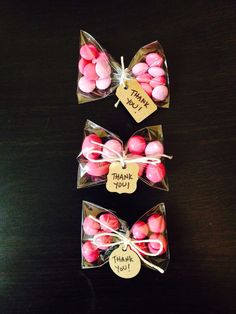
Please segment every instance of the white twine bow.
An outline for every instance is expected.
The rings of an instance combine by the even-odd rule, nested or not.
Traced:
[[[86,150],[86,152],[81,151],[79,155],[80,157],[83,153],[87,159],[91,162],[98,163],[103,162],[107,162],[111,163],[119,161],[124,168],[127,163],[138,163],[151,164],[155,165],[156,164],[161,163],[161,158],[164,157],[170,159],[174,158],[173,157],[165,154],[161,154],[157,157],[148,156],[134,157],[130,156],[132,157],[127,156],[125,151],[121,152],[123,153],[121,154],[115,150],[100,143],[94,142],[96,141],[91,141],[92,144],[95,144],[101,147],[105,147],[108,150],[115,154],[115,157],[112,157],[105,152],[102,152],[102,155],[106,157],[107,158],[99,159],[93,159],[89,157],[93,153],[97,154],[101,154],[101,152],[101,151],[91,148]]]
[[[121,74],[119,76],[119,85],[123,85],[124,89],[126,86],[125,82],[130,79],[129,71],[126,67],[125,69],[124,63],[124,59],[122,55],[121,58]],[[118,99],[114,106],[117,108],[120,101],[119,99]]]
[[[116,230],[115,230],[102,222],[91,215],[89,215],[89,219],[90,218],[101,225],[105,228],[110,230],[112,232],[104,232],[94,235],[93,240],[93,244],[97,245],[96,239],[100,237],[108,235],[114,237],[118,238],[120,241],[114,242],[112,243],[102,244],[103,247],[107,247],[107,248],[123,244],[123,250],[126,250],[128,245],[135,252],[143,262],[152,268],[153,268],[159,271],[160,273],[164,273],[164,270],[158,266],[146,260],[141,254],[141,253],[147,256],[157,256],[162,252],[163,248],[163,244],[160,240],[156,239],[136,240],[130,238],[130,232],[128,232],[124,235]],[[138,246],[137,247],[136,243],[158,243],[160,246],[159,250],[155,253],[149,253],[143,250]]]

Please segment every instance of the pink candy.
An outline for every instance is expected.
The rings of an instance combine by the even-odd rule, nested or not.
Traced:
[[[149,53],[146,57],[146,62],[150,67],[157,66],[161,66],[163,62],[163,58],[157,53]]]
[[[146,55],[145,62],[140,62],[134,65],[132,69],[132,72],[144,90],[154,101],[158,102],[163,101],[167,98],[168,94],[168,88],[164,85],[166,85],[166,75],[165,70],[161,67],[163,64],[163,60],[162,56],[157,53],[150,53]]]
[[[146,164],[144,163],[138,163],[139,169],[138,176],[141,177],[142,176],[144,171],[146,167]]]
[[[104,224],[103,226],[101,223],[101,229],[105,230],[104,231],[110,232],[112,231],[108,228],[105,227],[107,226],[113,229],[114,230],[118,230],[120,225],[118,218],[114,215],[110,213],[104,213],[106,214],[102,214],[99,218],[100,222]]]
[[[118,230],[120,225],[118,218],[114,215],[106,212],[101,214],[99,218],[99,222],[96,221],[89,216],[85,217],[83,224],[83,228],[84,232],[87,236],[91,236],[92,238],[84,243],[82,247],[82,254],[85,260],[90,263],[96,262],[101,253],[100,250],[105,250],[109,248],[109,244],[113,241],[113,237],[104,233],[108,232],[112,233],[113,231],[105,227],[108,226],[114,230]]]
[[[108,88],[111,84],[111,77],[106,77],[108,78],[100,78],[96,80],[96,87],[101,90],[104,90]]]
[[[132,69],[132,73],[136,76],[141,75],[147,72],[148,68],[148,65],[147,64],[143,62],[144,63],[140,62],[142,63],[137,63]]]
[[[94,162],[88,161],[85,166],[84,169],[89,175],[94,176],[101,176],[106,175],[109,171],[109,169],[110,163],[106,162]]]
[[[129,152],[133,154],[142,155],[146,147],[146,142],[144,138],[142,136],[136,135],[137,136],[132,136],[129,140],[127,145]]]
[[[99,251],[97,247],[90,241],[87,241],[83,244],[82,249],[82,254],[86,261],[90,263],[92,263],[99,259]]]
[[[152,77],[165,76],[165,72],[163,68],[159,67],[153,67],[149,68],[148,72]]]
[[[114,151],[121,155],[122,151],[122,145],[118,140],[112,139],[110,140],[109,140],[104,144],[103,151],[103,156],[104,158],[117,157],[117,154],[112,151]]]
[[[148,143],[145,149],[145,155],[147,156],[151,156],[155,157],[154,156],[158,157],[162,155],[164,153],[164,149],[163,144],[159,141],[153,141]]]
[[[89,61],[82,58],[79,60],[78,68],[79,66],[79,70],[83,75],[84,73],[84,68],[88,63],[89,65]]]
[[[79,80],[78,85],[81,91],[86,92],[84,93],[89,93],[93,91],[94,90],[96,85],[95,82],[95,81],[90,80],[84,76],[82,76]]]
[[[103,59],[108,62],[109,62],[109,59],[106,53],[104,52],[100,52],[98,58],[97,58],[95,63],[100,60]]]
[[[138,82],[143,83],[149,83],[153,77],[149,74],[147,73],[143,73],[145,74],[138,75],[136,78]]]
[[[82,152],[83,154],[87,159],[87,155],[90,150],[94,150],[101,151],[102,149],[102,147],[101,146],[96,144],[96,143],[101,144],[102,142],[100,137],[99,137],[95,134],[91,134],[87,136],[86,136],[83,142],[82,147]],[[88,156],[92,159],[96,159],[99,157],[99,153],[90,153]]]
[[[86,44],[81,47],[80,52],[81,57],[87,60],[91,60],[97,57],[98,55],[98,51],[94,45],[90,44]]]
[[[146,243],[145,242],[141,242],[139,243],[135,243],[135,245],[141,249],[143,251],[148,253],[149,251]],[[139,251],[139,253],[143,256],[145,256],[145,254]]]
[[[144,90],[148,95],[149,96],[153,95],[152,94],[152,88],[149,84],[145,83],[141,83],[141,85]]]
[[[156,233],[152,233],[154,234],[151,234],[150,239],[156,239],[162,242],[163,247],[159,254],[158,255],[164,254],[167,250],[167,246],[168,246],[166,238],[161,234]],[[160,249],[160,243],[156,242],[151,242],[149,243],[148,244],[148,248],[150,252],[154,254],[157,253]]]
[[[146,170],[146,175],[147,179],[154,183],[157,183],[163,180],[165,176],[166,172],[165,167],[162,162],[157,164],[153,165],[152,164],[148,164]]]
[[[96,237],[96,245],[99,249],[104,250],[108,249],[108,246],[105,244],[110,244],[112,240],[112,237],[109,235],[103,235]],[[99,235],[100,234],[104,233],[104,231],[99,231],[97,234]]]
[[[159,85],[165,85],[166,83],[166,77],[164,76],[157,76],[159,77],[155,77],[149,82],[151,83],[149,83],[152,88],[154,88]]]
[[[111,68],[108,62],[103,58],[101,58],[101,59],[97,61],[95,68],[97,75],[101,78],[106,78],[110,76],[111,72]]]
[[[84,71],[84,75],[87,79],[92,80],[93,80],[93,81],[98,79],[99,77],[96,72],[95,69],[95,65],[91,63],[88,63],[84,68],[83,73]]]
[[[78,64],[80,73],[85,75],[79,78],[78,86],[81,91],[85,93],[89,93],[93,92],[96,88],[103,91],[108,88],[111,84],[111,67],[109,63],[109,58],[105,52],[99,52],[95,46],[91,44],[86,44],[81,47],[80,52],[81,59],[80,59]]]
[[[154,214],[149,217],[147,222],[148,224],[148,226],[151,232],[160,233],[161,233],[165,230],[166,226],[165,220],[163,216],[159,214]]]
[[[156,158],[161,158],[162,154],[164,153],[164,149],[163,144],[159,141],[155,141],[149,142],[146,146],[146,142],[145,139],[141,136],[136,135],[138,136],[132,136],[129,140],[127,146],[128,150],[131,154],[129,155],[133,157],[133,158],[137,158],[141,156],[145,151],[145,154],[148,158],[148,156]],[[138,175],[142,177],[144,169],[146,169],[146,175],[147,179],[154,183],[157,183],[163,180],[165,176],[166,172],[164,164],[160,163],[156,164],[143,163],[139,163],[137,162],[139,166],[139,171]]]
[[[89,217],[87,217],[84,219],[83,226],[84,232],[88,235],[94,236],[93,235],[97,234],[100,229],[100,224]]]
[[[132,230],[133,237],[137,240],[142,240],[146,238],[149,232],[148,225],[142,221],[139,221],[137,222],[133,225]]]
[[[152,97],[157,100],[161,101],[165,100],[165,99],[168,95],[168,90],[166,86],[158,85],[160,86],[156,86],[153,90],[152,93]]]
[[[134,239],[137,240],[144,240],[148,238],[149,236],[149,240],[158,240],[162,243],[163,247],[161,251],[160,251],[158,255],[164,254],[167,250],[168,245],[166,237],[162,234],[165,231],[166,227],[166,223],[163,215],[159,213],[155,213],[148,217],[147,223],[141,220],[136,222],[133,226],[131,230]],[[146,243],[144,242],[136,243],[134,244],[145,252],[149,252],[153,254],[157,254],[161,247],[161,245],[159,242],[155,241],[151,241]],[[145,256],[145,254],[140,252],[140,254]]]

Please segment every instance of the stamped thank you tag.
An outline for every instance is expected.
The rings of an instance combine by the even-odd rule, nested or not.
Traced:
[[[131,79],[126,81],[125,82],[125,86],[121,85],[119,85],[116,91],[116,95],[123,104],[125,107],[135,120],[138,123],[142,121],[150,115],[155,111],[157,110],[157,106],[147,94],[143,89],[136,79]]]
[[[121,163],[119,162],[118,162],[111,163],[107,177],[107,181],[106,186],[107,190],[111,192],[116,192],[120,194],[123,193],[132,193],[136,190],[137,186],[139,168],[138,164],[134,163],[128,163],[123,167]]]
[[[124,250],[123,245],[120,245],[119,247],[112,252],[109,258],[109,264],[113,272],[120,277],[128,279],[131,278],[135,277],[139,272],[141,268],[141,262],[139,257],[135,252],[131,250],[129,246]]]

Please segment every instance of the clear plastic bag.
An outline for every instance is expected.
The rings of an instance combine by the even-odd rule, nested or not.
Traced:
[[[170,100],[170,94],[169,77],[166,57],[163,49],[159,42],[155,41],[146,45],[139,49],[126,69],[122,69],[121,65],[113,59],[111,55],[87,32],[80,30],[80,56],[78,66],[78,74],[77,95],[79,103],[83,103],[104,98],[112,94],[121,83],[123,74],[125,74],[125,79],[136,78],[158,107],[169,108]],[[134,66],[140,63],[144,63],[149,59],[146,70],[134,71]],[[153,91],[156,86],[160,86],[155,94]],[[150,58],[150,54],[153,54],[154,58]],[[155,55],[159,59],[155,61]],[[148,59],[145,58],[149,55]]]
[[[166,213],[164,203],[160,203],[149,210],[136,221],[130,230],[125,221],[117,217],[117,215],[112,211],[91,203],[83,201],[82,205],[81,240],[81,255],[82,259],[81,264],[82,269],[95,268],[100,267],[108,262],[110,254],[121,245],[123,245],[123,238],[128,238],[130,248],[136,252],[140,258],[143,266],[158,270],[162,273],[167,269],[170,257],[168,242],[166,222]],[[105,229],[110,227],[110,230]]]
[[[109,171],[109,165],[113,162],[117,161],[116,154],[112,155],[110,159],[106,159],[107,155],[103,155],[105,149],[107,149],[108,141],[113,140],[112,142],[121,147],[121,149],[118,154],[123,156],[124,160],[129,160],[129,162],[133,162],[139,164],[139,171],[138,175],[141,180],[150,186],[159,189],[169,191],[169,187],[164,162],[165,157],[171,159],[172,157],[164,154],[163,137],[162,126],[160,125],[145,127],[135,132],[125,144],[122,141],[118,136],[89,120],[87,119],[84,130],[84,137],[81,152],[77,158],[78,164],[77,188],[83,188],[104,183],[107,181],[107,175]],[[144,148],[142,153],[138,154],[131,152],[130,143],[132,138],[137,138],[143,141]],[[89,155],[87,155],[88,151],[86,149],[94,148],[98,149],[95,159],[88,160]],[[152,145],[160,152],[146,156],[145,154]],[[94,137],[94,144],[89,143],[87,147],[85,145],[91,137]],[[141,158],[143,158],[147,161],[141,162],[135,162]],[[135,146],[133,145],[133,150],[135,150]],[[95,144],[99,141],[98,146]],[[155,165],[155,157],[157,161]]]

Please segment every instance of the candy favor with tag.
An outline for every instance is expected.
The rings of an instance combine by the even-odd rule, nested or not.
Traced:
[[[140,122],[158,109],[156,107],[169,108],[170,98],[169,78],[166,58],[162,47],[158,41],[150,43],[139,49],[127,68],[125,66],[125,59],[121,56],[121,64],[115,61],[109,53],[87,32],[81,30],[80,35],[80,54],[78,64],[78,77],[77,94],[79,103],[83,103],[104,98],[116,91],[116,95],[136,121]]]
[[[153,270],[156,270],[163,274],[167,268],[170,258],[167,234],[165,204],[161,203],[155,206],[143,215],[129,228],[126,222],[118,217],[114,212],[83,200],[82,209],[81,244],[82,262],[82,269],[99,267],[108,262],[113,272],[120,277],[128,279],[137,275],[141,269],[141,265],[148,267]]]
[[[102,127],[87,119],[84,130],[84,137],[80,154],[77,158],[79,164],[78,169],[77,188],[82,188],[105,183],[108,191],[120,193],[132,193],[136,190],[138,178],[147,184],[152,187],[168,191],[169,189],[164,159],[170,159],[173,157],[165,154],[163,140],[162,126],[158,125],[146,127],[135,132],[128,140],[125,145],[118,136]]]

